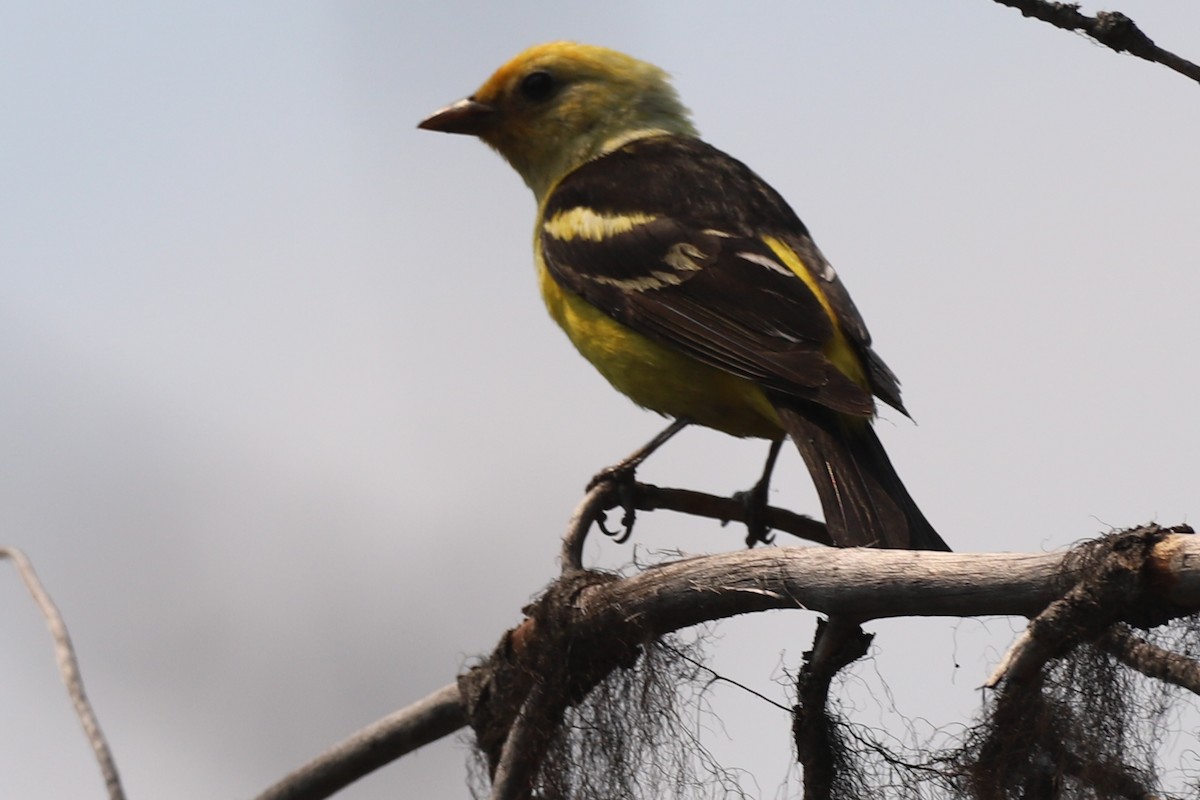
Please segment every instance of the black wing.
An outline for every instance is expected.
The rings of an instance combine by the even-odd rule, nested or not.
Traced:
[[[807,229],[783,199],[744,164],[696,139],[661,135],[632,142],[571,172],[547,198],[539,238],[546,267],[560,284],[634,330],[711,365],[754,381],[774,393],[813,401],[842,412],[865,416],[873,413],[872,391],[902,411],[896,378],[870,349],[870,336],[847,292],[808,234]],[[835,336],[835,321],[871,390],[865,389],[830,360],[827,351]],[[768,243],[772,238],[801,262],[812,280],[806,282],[795,274]]]

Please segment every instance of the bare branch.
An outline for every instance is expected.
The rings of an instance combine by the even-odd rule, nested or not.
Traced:
[[[900,616],[1034,615],[1057,596],[1063,553],[1025,554],[969,554],[859,548],[795,548],[765,548],[695,557],[663,564],[627,579],[585,590],[579,601],[585,611],[615,603],[630,618],[645,619],[653,636],[703,622],[769,609],[798,608],[844,616],[857,621]]]
[[[1165,681],[1200,695],[1200,665],[1186,656],[1163,649],[1133,634],[1127,625],[1115,626],[1098,641],[1099,645],[1121,662],[1149,677]]]
[[[509,731],[493,779],[491,800],[525,800],[531,796],[531,784],[541,762],[547,737],[545,728],[548,697],[544,686],[539,684],[533,686]]]
[[[798,760],[804,769],[804,797],[813,800],[826,800],[834,795],[834,788],[842,765],[835,742],[834,726],[827,709],[830,685],[839,671],[867,653],[873,636],[865,633],[859,625],[842,617],[832,616],[818,625],[812,650],[806,656],[807,661],[797,677],[797,704],[793,711],[793,736]]]
[[[1079,12],[1077,3],[1051,2],[1047,0],[994,0],[1002,5],[1017,9],[1025,16],[1035,18],[1068,31],[1080,31],[1099,43],[1117,52],[1127,52],[1142,59],[1165,66],[1195,81],[1200,82],[1200,66],[1178,56],[1158,46],[1127,16],[1119,12],[1099,12],[1094,18]]]
[[[984,688],[995,688],[1007,676],[1013,674],[1026,674],[1031,670],[1030,663],[1035,665],[1044,661],[1044,657],[1035,647],[1035,641],[1031,631],[1031,627],[1027,626],[1014,640],[983,685]]]
[[[761,548],[685,559],[660,565],[628,578],[579,581],[593,573],[575,574],[576,588],[561,593],[573,610],[569,625],[579,636],[605,642],[642,641],[707,621],[772,609],[803,609],[830,614],[850,622],[905,616],[953,616],[1008,615],[1034,617],[1079,581],[1067,565],[1070,552],[975,554],[845,548]],[[288,777],[297,785],[286,794],[278,786],[259,796],[258,800],[318,800],[365,773],[361,765],[377,765],[462,727],[466,717],[457,688],[449,687],[371,727],[381,732],[393,726],[411,726],[412,745],[362,758],[354,776],[336,785],[331,781],[318,790],[302,785],[305,775],[320,773],[307,766]],[[1151,548],[1146,561],[1147,590],[1179,615],[1200,608],[1200,536],[1165,534]],[[541,633],[535,615],[505,637],[502,649],[521,651],[533,648]],[[348,744],[365,732],[321,757],[335,762],[339,748],[355,752]],[[615,621],[626,628],[615,635],[605,627]],[[426,715],[422,708],[444,704],[442,712]]]
[[[0,547],[0,559],[8,559],[13,563],[35,603],[39,608],[54,640],[56,659],[61,676],[101,771],[110,800],[124,800],[125,796],[112,754],[97,718],[85,693],[76,655],[65,623],[58,609],[37,576],[29,560],[18,548]]]
[[[334,746],[257,796],[256,800],[317,800],[328,797],[362,777],[408,753],[454,732],[465,724],[465,713],[457,684],[450,684],[409,706],[381,719]]]
[[[992,689],[1002,681],[1022,681],[1035,674],[1048,659],[1065,655],[1081,643],[1096,641],[1114,624],[1123,621],[1135,621],[1146,627],[1158,626],[1171,617],[1172,607],[1160,593],[1171,588],[1172,580],[1161,572],[1165,553],[1171,553],[1170,546],[1163,553],[1156,550],[1171,535],[1164,529],[1152,525],[1110,536],[1068,553],[1063,570],[1079,576],[1072,586],[1033,618],[1005,655],[984,686]]]

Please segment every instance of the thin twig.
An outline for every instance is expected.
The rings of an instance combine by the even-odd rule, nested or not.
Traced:
[[[611,483],[598,483],[589,489],[573,513],[562,540],[561,560],[563,575],[584,570],[582,562],[583,549],[587,534],[594,522],[608,509],[617,503]]]
[[[690,490],[662,487],[634,481],[631,485],[632,496],[639,511],[668,510],[721,521],[746,523],[752,512],[742,500],[730,497],[723,497]],[[562,541],[561,559],[564,574],[583,569],[582,552],[588,530],[604,512],[621,503],[620,492],[614,490],[612,483],[598,483],[591,488],[573,512]],[[832,545],[826,526],[818,520],[777,507],[769,506],[762,509],[763,520],[769,528],[818,544]]]
[[[77,659],[66,625],[57,607],[37,576],[28,558],[18,548],[0,547],[0,559],[6,558],[13,563],[48,626],[55,645],[55,655],[61,678],[64,683],[101,771],[110,800],[124,800],[125,794],[121,784],[114,758],[85,692]]]
[[[729,522],[746,523],[750,513],[745,503],[737,498],[717,496],[690,490],[660,487],[651,484],[637,483],[635,496],[640,510],[668,510]],[[767,506],[763,511],[763,520],[773,531],[780,531],[814,543],[832,546],[832,540],[824,523],[807,516],[773,506]]]
[[[1127,16],[1119,12],[1098,12],[1094,18],[1082,14],[1075,3],[1051,2],[1047,0],[994,0],[999,4],[1019,10],[1024,16],[1038,19],[1065,30],[1082,32],[1097,42],[1117,52],[1127,52],[1142,59],[1165,66],[1195,81],[1200,82],[1200,66],[1176,55],[1158,46]]]

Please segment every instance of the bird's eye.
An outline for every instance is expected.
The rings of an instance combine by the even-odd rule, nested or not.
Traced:
[[[556,88],[556,81],[549,73],[543,70],[539,70],[529,74],[522,79],[519,86],[520,93],[527,99],[536,102],[545,101],[551,96]]]

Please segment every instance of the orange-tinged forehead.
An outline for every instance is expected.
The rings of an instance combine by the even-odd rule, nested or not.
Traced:
[[[486,103],[492,102],[499,96],[505,93],[514,80],[515,76],[524,69],[525,61],[519,55],[502,66],[472,95],[473,99]]]
[[[540,68],[550,69],[555,68],[583,74],[589,73],[618,74],[641,68],[658,69],[630,57],[607,48],[564,41],[560,41],[533,46],[522,52],[500,67],[471,97],[485,103],[494,101],[508,92],[521,77]]]

